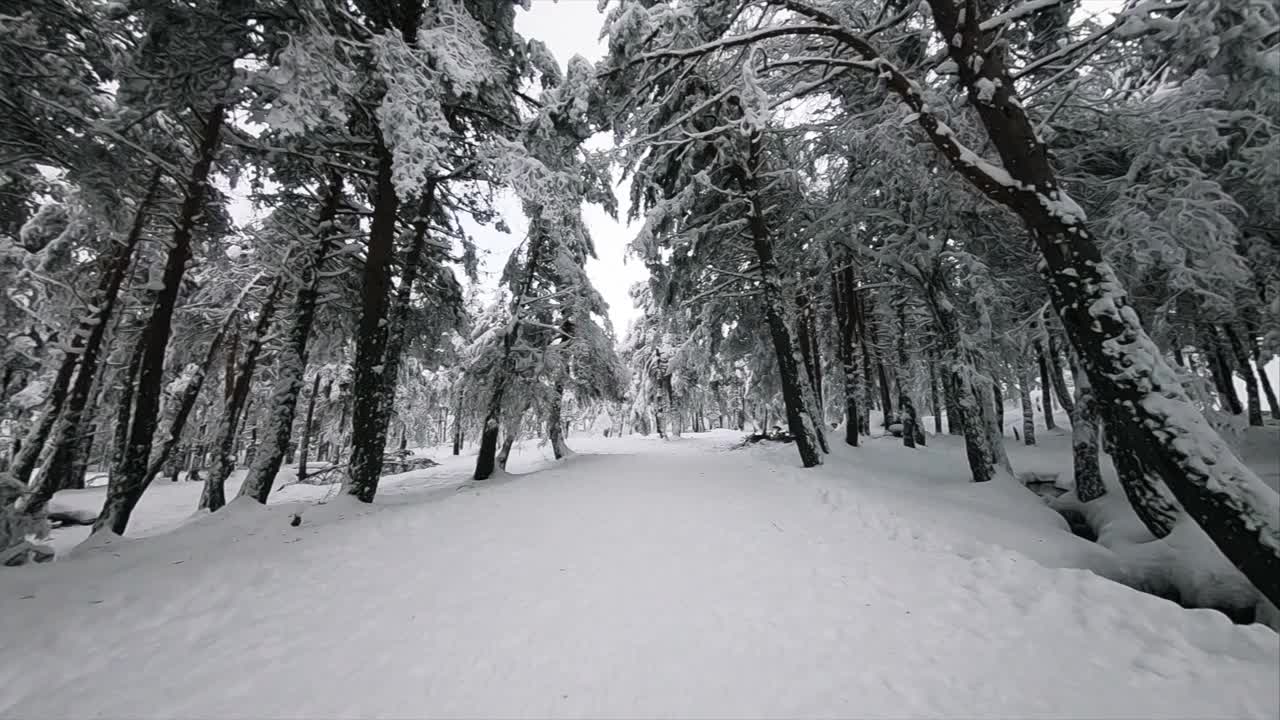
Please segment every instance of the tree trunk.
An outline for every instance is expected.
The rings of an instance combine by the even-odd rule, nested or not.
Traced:
[[[877,357],[876,365],[881,403],[883,415],[882,420],[882,426],[887,428],[893,422],[894,414],[892,408],[890,388],[887,374],[883,362]]]
[[[942,422],[943,410],[940,404],[940,397],[936,364],[932,357],[926,359],[930,385],[930,404],[934,417],[935,434],[940,435],[944,432]]]
[[[253,375],[279,299],[284,287],[284,278],[282,273],[275,277],[259,309],[253,332],[238,359],[235,367],[224,366],[224,385],[231,385],[231,394],[225,398],[224,408],[214,432],[214,452],[213,467],[206,473],[198,507],[213,512],[225,505],[225,482],[234,470],[236,456],[235,443],[241,420],[247,408]]]
[[[1245,411],[1232,380],[1231,364],[1215,327],[1210,327],[1205,331],[1206,345],[1206,351],[1209,355],[1209,364],[1221,405],[1233,415],[1243,415]]]
[[[539,265],[544,247],[540,238],[535,237],[530,243],[526,274],[521,283],[520,291],[513,296],[510,306],[512,324],[503,336],[503,347],[485,416],[475,470],[473,476],[474,480],[485,480],[493,474],[496,463],[497,444],[501,421],[501,415],[508,385],[515,371],[513,352],[522,330],[521,315],[522,309],[533,288],[534,270]]]
[[[813,308],[808,295],[804,292],[799,292],[796,297],[797,309],[797,342],[800,348],[811,395],[814,399],[815,423],[818,428],[826,424],[823,411],[821,357],[817,342],[816,324]]]
[[[66,404],[62,425],[54,435],[55,455],[62,455],[70,466],[70,448],[66,447],[79,434],[81,418],[90,393],[103,347],[103,338],[145,227],[148,213],[160,187],[161,172],[158,167],[153,170],[144,196],[135,211],[130,230],[122,242],[112,242],[110,252],[99,277],[99,282],[85,315],[78,320],[51,386],[44,411],[25,439],[10,468],[11,476],[20,483],[27,484],[43,449]],[[59,476],[52,482],[42,479],[35,491],[35,495],[51,497],[65,479],[60,471],[54,470]],[[29,505],[35,504],[37,511],[48,500],[37,497]],[[77,367],[82,368],[72,385],[72,376]]]
[[[110,478],[103,509],[93,527],[95,532],[106,529],[123,535],[133,509],[145,490],[151,446],[158,423],[158,410],[163,387],[165,355],[172,328],[172,320],[187,262],[191,255],[191,245],[196,225],[204,216],[209,175],[218,146],[226,109],[220,104],[214,106],[205,116],[195,162],[189,176],[180,210],[169,245],[169,250],[162,276],[163,287],[158,291],[146,332],[146,345],[141,360],[126,453],[118,474]]]
[[[950,385],[956,398],[956,416],[949,416],[949,423],[955,424],[958,420],[965,442],[966,454],[973,482],[991,481],[997,475],[998,455],[993,443],[999,439],[993,437],[989,427],[990,409],[988,405],[990,398],[974,380],[978,375],[969,364],[962,361],[961,327],[953,305],[946,297],[947,287],[937,268],[931,278],[918,277],[923,296],[938,329],[938,340],[945,354],[943,365],[943,382]]]
[[[1064,377],[1063,369],[1060,360],[1060,347],[1052,334],[1049,339],[1048,354],[1052,389],[1056,393],[1059,403],[1067,412],[1070,418],[1073,411],[1073,402],[1071,394],[1067,387]]]
[[[314,230],[316,241],[312,254],[304,257],[293,305],[293,320],[284,344],[276,358],[276,381],[272,392],[266,431],[266,443],[260,448],[255,447],[254,458],[238,495],[266,503],[291,439],[298,400],[303,388],[308,360],[308,343],[315,317],[320,290],[320,266],[334,246],[337,229],[335,220],[342,197],[341,180],[335,172],[330,179],[329,192],[325,199]],[[357,353],[356,375],[360,378],[359,357]]]
[[[460,389],[457,392],[457,398],[455,406],[454,420],[452,436],[452,454],[456,456],[460,454],[462,448],[463,442],[462,414],[463,410],[462,403],[462,393]]]
[[[176,407],[168,431],[162,438],[159,449],[153,448],[143,482],[144,489],[152,482],[166,464],[180,441],[188,418],[203,387],[205,379],[212,368],[229,329],[237,320],[245,299],[258,278],[256,278],[247,285],[221,326],[210,341],[203,361],[199,364],[195,374],[184,387],[180,395],[176,400]]]
[[[1099,441],[1100,425],[1097,413],[1097,404],[1086,375],[1079,370],[1078,362],[1072,364],[1076,395],[1072,407],[1072,431],[1073,469],[1077,496],[1083,502],[1089,502],[1106,494],[1106,488],[1102,480],[1099,462]]]
[[[1035,346],[1041,381],[1042,409],[1045,418],[1046,430],[1056,429],[1053,411],[1053,389],[1050,366],[1041,342],[1037,339]]]
[[[1036,445],[1034,418],[1034,410],[1031,399],[1029,386],[1030,380],[1026,368],[1020,364],[1018,368],[1018,380],[1019,392],[1022,414],[1022,424],[1024,441],[1025,445],[1030,446]]]
[[[991,390],[993,397],[993,401],[991,405],[995,413],[995,421],[999,435],[1003,436],[1005,428],[1005,411],[1004,398],[1000,382],[993,377],[991,384]]]
[[[837,324],[837,356],[843,371],[845,403],[845,443],[851,446],[857,447],[860,422],[860,415],[858,405],[858,375],[854,359],[855,327],[855,317],[853,305],[856,289],[853,268],[846,262],[845,266],[835,272],[832,279],[833,301]]]
[[[774,248],[753,173],[760,167],[760,134],[755,131],[748,140],[749,152],[746,167],[737,167],[738,179],[749,204],[748,224],[759,266],[766,321],[768,325],[778,364],[782,392],[790,432],[794,439],[804,467],[812,467],[823,463],[813,420],[805,403],[805,397],[796,349],[784,317],[786,297],[782,290],[780,274],[774,254]]]
[[[1266,371],[1265,364],[1260,357],[1260,353],[1255,346],[1254,351],[1254,365],[1263,391],[1267,401],[1271,417],[1275,420],[1280,420],[1280,403],[1277,402],[1277,397]]]
[[[378,169],[373,201],[373,216],[364,267],[360,316],[357,335],[354,367],[352,425],[352,447],[349,481],[344,491],[367,503],[373,501],[381,473],[392,401],[387,390],[394,386],[395,379],[387,379],[387,349],[389,337],[389,293],[399,202],[392,179],[393,160],[391,152],[380,136],[377,141]]]
[[[1245,383],[1247,404],[1248,421],[1250,426],[1260,427],[1264,425],[1258,382],[1253,371],[1250,355],[1232,326],[1225,323],[1222,328],[1236,362],[1235,370]]]
[[[564,387],[563,380],[558,380],[555,386],[548,418],[548,435],[553,451],[554,458],[558,460],[568,456],[571,452],[565,443],[562,410]]]
[[[914,406],[907,394],[900,391],[899,400],[899,415],[902,426],[903,445],[908,448],[915,448],[917,436],[917,419]]]
[[[299,449],[299,458],[297,476],[297,480],[300,484],[307,479],[309,448],[312,440],[314,424],[314,413],[316,401],[319,391],[320,373],[317,372],[314,377],[311,391],[308,402]]]
[[[505,435],[501,446],[496,455],[496,463],[498,468],[505,472],[514,443],[518,438],[522,430],[524,416],[528,409],[527,405],[522,407],[507,426]]]

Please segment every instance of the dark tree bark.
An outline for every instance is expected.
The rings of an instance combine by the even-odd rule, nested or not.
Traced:
[[[69,349],[64,355],[51,385],[43,413],[24,440],[10,467],[11,476],[21,484],[27,484],[50,434],[62,419],[53,439],[55,457],[63,462],[57,464],[69,469],[73,453],[69,445],[78,436],[84,408],[89,398],[103,348],[103,338],[145,227],[148,215],[161,184],[161,170],[155,167],[148,181],[147,189],[136,210],[129,231],[122,242],[112,242],[88,311],[77,321],[75,330],[70,333]],[[38,511],[65,481],[65,473],[56,466],[51,470],[55,477],[41,480],[28,504]]]
[[[1225,324],[1222,328],[1235,360],[1235,371],[1245,382],[1248,420],[1250,426],[1260,427],[1264,425],[1258,382],[1253,370],[1250,354],[1231,325]]]
[[[299,446],[299,459],[297,475],[298,482],[303,482],[307,479],[309,450],[312,439],[314,427],[314,414],[317,396],[319,395],[319,389],[320,373],[316,373],[314,377],[303,426],[301,440]]]
[[[1204,332],[1206,351],[1209,355],[1209,365],[1216,389],[1223,408],[1228,410],[1232,415],[1243,415],[1245,411],[1232,380],[1231,364],[1215,327],[1210,326]]]
[[[1097,403],[1087,377],[1079,368],[1077,363],[1072,363],[1076,395],[1072,407],[1072,430],[1073,470],[1077,496],[1083,502],[1089,502],[1104,495],[1107,491],[1101,476],[1099,460],[1099,441],[1100,425],[1097,410]]]
[[[1051,369],[1041,341],[1037,340],[1035,344],[1035,348],[1041,381],[1042,409],[1047,430],[1056,429],[1056,423],[1053,415],[1053,395],[1054,391],[1051,376]]]
[[[452,432],[452,454],[456,456],[460,454],[463,443],[463,419],[462,415],[463,411],[461,390],[459,390],[455,404],[454,421]]]
[[[158,422],[158,413],[163,384],[165,355],[172,328],[172,320],[187,262],[190,258],[192,238],[198,222],[202,219],[210,173],[225,118],[225,107],[219,104],[214,106],[204,117],[202,132],[196,151],[196,159],[188,178],[183,200],[170,242],[170,247],[162,275],[163,287],[157,292],[146,335],[146,345],[141,360],[126,453],[118,474],[110,478],[104,507],[94,525],[94,532],[106,529],[123,535],[133,510],[145,489],[151,448]]]
[[[963,422],[960,407],[960,392],[953,380],[951,374],[945,371],[946,364],[942,363],[941,381],[944,394],[947,414],[947,432],[952,435],[963,435]]]
[[[973,482],[991,481],[996,475],[1001,458],[994,445],[1001,438],[991,430],[990,395],[974,380],[980,378],[970,364],[962,361],[961,327],[952,302],[946,297],[947,289],[939,266],[935,266],[932,274],[928,276],[916,271],[910,273],[920,286],[926,304],[938,329],[938,340],[944,352],[943,383],[949,384],[955,396],[956,416],[949,416],[949,423],[959,422],[965,442],[966,454]]]
[[[342,199],[342,189],[340,177],[335,173],[330,176],[329,188],[315,226],[315,244],[310,255],[304,255],[304,261],[294,298],[291,323],[284,344],[276,358],[276,380],[268,410],[266,441],[260,449],[254,438],[254,459],[247,463],[250,467],[238,495],[266,503],[291,440],[298,401],[303,388],[308,360],[308,346],[320,292],[320,267],[335,245],[338,227],[334,224]],[[361,369],[356,366],[357,386]]]
[[[934,419],[935,434],[941,435],[943,432],[943,426],[942,422],[943,410],[940,404],[940,397],[938,381],[938,375],[935,362],[931,356],[926,361],[929,376],[930,388],[930,404]]]
[[[1048,349],[1048,354],[1052,388],[1056,395],[1059,403],[1067,412],[1070,418],[1073,411],[1073,400],[1071,394],[1066,384],[1060,358],[1061,351],[1054,336],[1050,334]]]
[[[226,319],[209,343],[204,359],[197,367],[196,372],[183,389],[176,401],[176,407],[167,432],[163,437],[158,448],[153,448],[143,483],[143,488],[147,487],[167,464],[174,450],[180,443],[184,429],[208,374],[213,367],[224,340],[230,328],[236,321],[244,301],[253,283],[251,282],[231,309]]]
[[[1019,365],[1018,372],[1018,378],[1019,394],[1022,412],[1022,420],[1023,436],[1025,445],[1031,446],[1036,444],[1034,420],[1034,409],[1031,401],[1029,383],[1030,383],[1029,374],[1024,366]]]
[[[1265,364],[1260,356],[1260,352],[1255,345],[1253,352],[1253,358],[1254,364],[1260,383],[1262,389],[1267,400],[1270,416],[1275,420],[1280,420],[1280,403],[1277,402],[1277,397],[1266,371]]]
[[[381,473],[392,401],[388,389],[394,387],[394,378],[388,382],[387,352],[389,339],[391,267],[394,257],[397,215],[399,202],[392,179],[392,155],[382,138],[377,137],[378,168],[373,200],[373,216],[364,267],[360,316],[356,340],[356,356],[354,364],[352,423],[352,447],[349,482],[345,491],[363,502],[373,502]]]
[[[853,306],[856,287],[853,267],[847,263],[834,273],[832,282],[833,296],[833,306],[835,310],[837,329],[837,357],[842,366],[845,402],[845,443],[851,446],[857,447],[861,418],[858,406],[858,376],[855,360],[855,315]]]
[[[406,340],[406,328],[409,316],[411,296],[426,258],[431,216],[434,212],[437,180],[430,177],[425,184],[412,226],[411,242],[405,260],[393,304],[384,311],[389,322],[379,375],[383,385],[363,426],[363,431],[357,433],[353,423],[353,460],[351,493],[368,502],[372,502],[381,473],[382,458],[385,454],[386,441],[395,399],[399,371]],[[356,460],[358,456],[364,464],[360,466],[361,480],[356,479]],[[377,454],[376,473],[369,461]],[[360,402],[357,382],[357,405]]]
[[[878,357],[876,363],[876,367],[878,378],[879,391],[883,413],[882,426],[887,427],[893,422],[894,412],[892,408],[890,385],[886,371],[883,363]]]
[[[1004,398],[1000,381],[993,377],[992,381],[993,405],[998,431],[1003,436],[1005,429],[1005,413]]]
[[[817,340],[815,312],[807,293],[799,292],[796,299],[798,312],[796,325],[797,329],[797,342],[801,349],[803,362],[814,402],[815,422],[818,427],[825,424],[823,409],[821,356]]]
[[[749,137],[746,167],[736,167],[737,179],[749,205],[748,227],[759,266],[766,319],[778,364],[783,398],[790,432],[794,438],[804,467],[812,467],[823,463],[813,418],[805,404],[805,393],[796,359],[796,348],[783,315],[786,299],[781,286],[781,276],[774,253],[774,246],[760,197],[754,172],[761,167],[760,154],[761,136],[757,131]]]
[[[558,460],[568,456],[571,452],[565,441],[565,433],[562,412],[563,397],[565,389],[563,380],[557,380],[547,421],[549,439],[552,446],[554,458]]]
[[[918,423],[914,405],[906,393],[902,392],[899,398],[900,418],[902,426],[903,445],[908,448],[915,448],[917,444],[917,438]]]

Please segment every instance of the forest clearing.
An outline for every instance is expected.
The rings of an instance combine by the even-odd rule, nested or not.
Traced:
[[[837,447],[819,475],[797,469],[786,446],[738,448],[740,433],[720,430],[668,442],[653,437],[573,438],[583,452],[563,462],[532,442],[512,453],[511,473],[479,484],[468,477],[474,457],[441,455],[441,467],[386,478],[373,507],[291,485],[265,508],[244,501],[160,535],[81,547],[65,560],[6,576],[1,588],[0,715],[8,717],[636,717],[1129,717],[1274,717],[1280,684],[1280,644],[1268,627],[1236,625],[1215,610],[1188,610],[1078,568],[1126,574],[1126,559],[1069,533],[1056,515],[1021,486],[974,485],[953,472],[963,448],[944,439],[903,468],[893,437],[875,438],[857,450]],[[1066,436],[1051,436],[1043,446],[1015,454],[1020,464],[1048,473],[1070,464]],[[140,505],[139,522],[173,520],[175,504]],[[198,497],[198,483],[157,487]],[[131,682],[121,687],[111,669],[130,667]]]

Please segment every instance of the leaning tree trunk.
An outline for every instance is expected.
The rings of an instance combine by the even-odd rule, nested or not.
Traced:
[[[784,317],[786,298],[781,286],[781,277],[774,254],[774,247],[753,173],[760,167],[760,133],[755,131],[749,139],[749,156],[746,168],[737,168],[738,179],[749,204],[748,224],[759,266],[766,319],[778,363],[782,393],[790,432],[794,439],[804,467],[812,467],[823,463],[813,419],[805,405],[805,396],[796,349]]]
[[[1232,379],[1231,363],[1215,327],[1210,326],[1204,332],[1205,343],[1212,377],[1221,405],[1233,415],[1244,415],[1245,409],[1240,400]]]
[[[275,277],[260,307],[253,331],[234,365],[225,365],[224,407],[214,431],[214,465],[206,474],[198,507],[213,512],[225,505],[225,483],[233,471],[236,459],[235,444],[241,420],[247,405],[253,377],[280,296],[284,287],[283,272]]]
[[[995,41],[993,28],[985,28],[973,2],[965,18],[955,0],[928,0],[934,20],[971,103],[1004,165],[1000,175],[974,158],[927,108],[921,90],[862,38],[837,30],[842,40],[879,68],[880,74],[916,114],[916,121],[955,169],[985,195],[1015,212],[1023,221],[1044,259],[1040,265],[1049,294],[1094,389],[1108,430],[1118,436],[1117,443],[1165,482],[1177,500],[1251,582],[1273,603],[1280,602],[1280,496],[1244,465],[1199,412],[1139,320],[1111,266],[1103,259],[1083,211],[1060,188],[1045,148],[1015,93],[1016,88],[1005,62],[1006,45]]]
[[[158,424],[158,413],[163,384],[165,354],[171,333],[173,315],[197,223],[203,219],[210,173],[225,117],[225,107],[218,103],[206,114],[194,165],[188,179],[162,276],[163,287],[158,291],[146,332],[146,345],[141,360],[125,457],[120,464],[120,474],[110,477],[103,509],[93,527],[95,533],[105,529],[123,535],[133,510],[145,489],[151,447]]]
[[[1018,374],[1017,378],[1019,389],[1019,394],[1022,413],[1022,425],[1025,445],[1032,446],[1036,444],[1034,419],[1034,410],[1031,399],[1029,385],[1030,381],[1028,372],[1019,359]],[[1047,398],[1047,393],[1041,394]]]
[[[315,230],[316,242],[311,255],[305,257],[293,303],[293,318],[283,347],[276,357],[276,380],[271,397],[265,444],[256,449],[248,472],[238,495],[266,503],[288,448],[295,418],[298,399],[303,387],[308,359],[308,344],[316,313],[320,288],[320,267],[336,243],[337,228],[335,220],[342,196],[340,180],[336,173],[331,176],[329,193],[318,217]]]
[[[79,343],[79,368],[62,405],[62,412],[50,441],[53,447],[49,462],[30,494],[27,506],[29,512],[39,512],[58,490],[68,486],[71,474],[78,463],[81,428],[86,408],[95,390],[95,382],[100,378],[99,366],[105,346],[104,339],[118,300],[119,294],[132,264],[134,253],[142,238],[149,208],[154,202],[160,185],[161,173],[156,169],[149,180],[146,193],[136,209],[129,232],[121,243],[113,242],[110,254],[92,301],[93,310],[81,321],[79,329],[74,333],[73,347]],[[57,404],[51,403],[51,409],[56,413]]]
[[[65,408],[62,425],[52,441],[55,446],[55,455],[69,451],[61,446],[74,442],[102,350],[102,340],[145,227],[148,212],[160,187],[161,171],[156,167],[149,178],[146,192],[135,211],[130,229],[123,242],[111,242],[111,249],[86,313],[77,322],[50,388],[43,412],[26,437],[10,467],[10,475],[21,484],[28,483],[43,449]],[[35,492],[51,496],[58,488],[48,491],[49,482],[44,481]],[[89,369],[77,374],[74,386],[72,380],[76,367]],[[34,502],[41,507],[46,500]]]
[[[1250,426],[1259,427],[1264,425],[1258,382],[1253,371],[1250,355],[1233,328],[1228,324],[1223,324],[1223,330],[1236,362],[1235,370],[1245,383],[1247,404],[1248,421]]]
[[[205,379],[213,366],[224,339],[237,318],[249,291],[259,278],[255,277],[246,287],[230,310],[226,319],[209,343],[204,360],[197,367],[194,377],[189,379],[177,401],[174,415],[171,420],[168,432],[164,437],[158,449],[153,449],[143,484],[143,490],[150,484],[168,462],[174,450],[178,446],[187,421],[204,384]]]

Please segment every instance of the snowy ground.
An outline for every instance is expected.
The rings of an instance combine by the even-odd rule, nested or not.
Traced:
[[[839,446],[821,470],[800,471],[791,446],[727,451],[737,433],[711,433],[665,443],[644,438],[575,438],[580,455],[558,465],[530,446],[512,460],[513,475],[478,484],[465,481],[473,459],[442,457],[441,467],[388,478],[373,507],[325,495],[327,489],[297,486],[276,493],[269,508],[236,502],[224,512],[186,522],[200,489],[183,483],[155,486],[138,509],[136,529],[156,536],[81,547],[52,565],[0,571],[0,717],[312,718],[399,717],[1280,717],[1280,639],[1267,627],[1233,625],[1217,611],[1189,610],[1075,568],[1125,571],[1107,549],[1073,536],[1035,496],[1015,484],[970,485],[959,446],[945,437],[914,453],[885,438],[855,449]],[[1010,444],[1016,465],[1040,458]],[[291,528],[288,517],[301,508],[305,522]],[[80,537],[63,532],[64,549]]]

